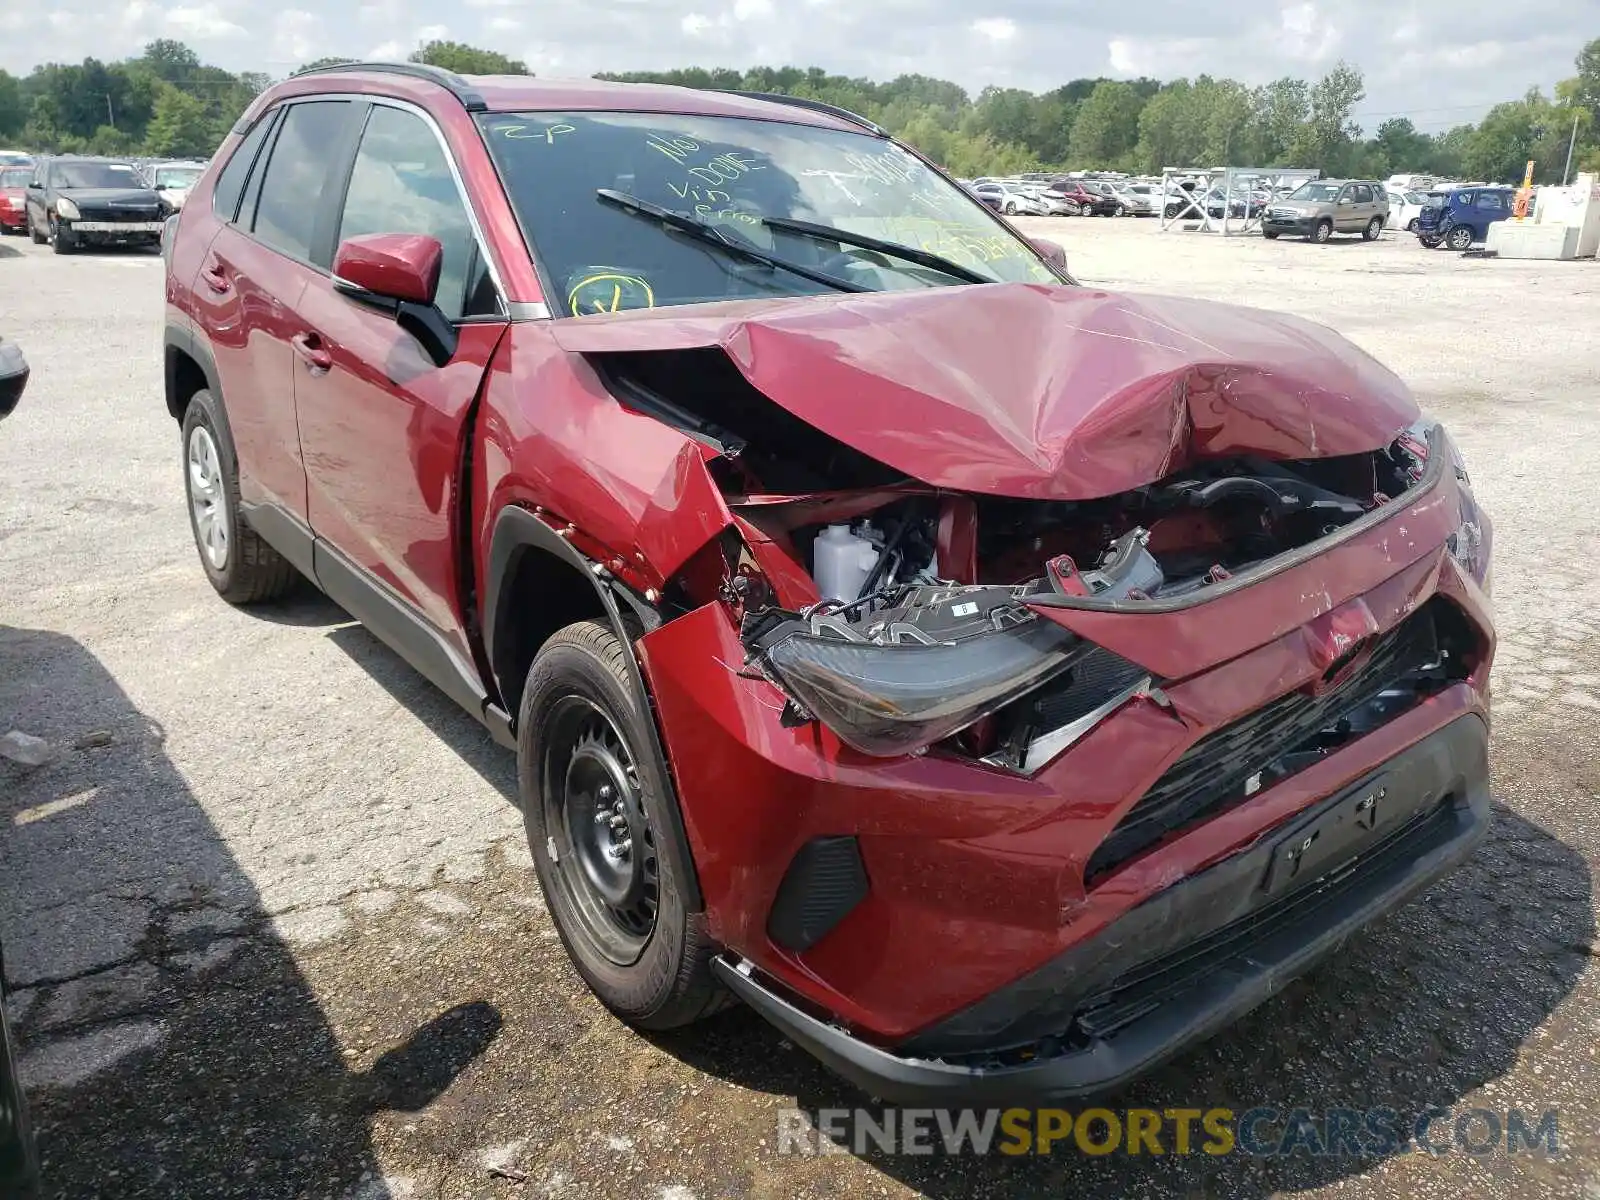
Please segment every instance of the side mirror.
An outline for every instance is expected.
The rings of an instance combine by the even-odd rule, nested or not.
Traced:
[[[335,288],[352,300],[393,314],[398,326],[415,338],[437,366],[445,366],[452,358],[459,342],[456,328],[434,304],[443,260],[443,247],[436,237],[410,234],[372,234],[345,239],[338,248],[332,266]]]
[[[1338,204],[1341,206],[1349,205],[1353,203],[1352,198],[1346,197],[1338,199]]]
[[[1042,238],[1029,238],[1030,244],[1050,266],[1064,276],[1068,273],[1067,260],[1064,248],[1059,244],[1051,240]]]

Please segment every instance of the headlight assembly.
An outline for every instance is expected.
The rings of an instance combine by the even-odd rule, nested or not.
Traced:
[[[70,198],[60,197],[56,203],[58,217],[73,220],[79,219],[81,215],[80,211],[74,202]]]

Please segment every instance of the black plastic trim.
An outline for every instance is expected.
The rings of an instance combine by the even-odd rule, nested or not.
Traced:
[[[726,94],[795,107],[831,116],[867,130],[880,137],[890,138],[888,131],[865,117],[844,108],[819,100],[785,94],[731,89],[712,89]]]
[[[311,545],[315,580],[325,593],[468,711],[482,720],[488,697],[474,667],[462,659],[442,634],[408,602],[393,593],[325,541],[317,538]],[[289,552],[272,542],[287,557]]]
[[[807,951],[836,927],[868,894],[869,883],[857,838],[851,835],[813,837],[797,851],[780,884],[768,918],[768,934],[776,944],[798,952]]]
[[[249,504],[240,501],[240,516],[257,534],[289,561],[305,577],[313,580],[317,579],[314,549],[315,540],[311,529],[295,514],[277,504],[268,502]]]
[[[651,749],[661,764],[669,794],[664,798],[671,820],[665,847],[674,857],[675,876],[683,886],[685,903],[692,912],[704,907],[694,857],[690,846],[674,784],[675,773],[660,736],[652,699],[633,649],[633,639],[622,616],[617,593],[627,596],[625,589],[610,587],[595,573],[595,565],[533,512],[510,506],[498,515],[493,531],[485,581],[483,634],[488,662],[495,663],[494,646],[499,609],[506,580],[512,578],[523,554],[532,550],[552,555],[579,570],[590,582],[617,637],[631,652],[625,657],[631,683],[651,719],[645,722],[651,738]],[[508,681],[497,680],[503,697]],[[515,734],[515,715],[511,716],[510,730]]]
[[[366,72],[396,75],[422,80],[436,84],[452,94],[468,112],[487,112],[489,107],[482,95],[462,75],[431,64],[390,62],[357,62],[329,64],[299,70],[290,78],[299,78],[309,75],[360,72]]]
[[[1487,727],[1477,715],[1465,715],[1443,727],[1270,836],[1169,888],[1128,913],[1097,936],[969,1009],[891,1050],[871,1045],[793,1003],[746,965],[719,956],[713,969],[734,992],[824,1064],[871,1095],[893,1102],[935,1104],[1041,1102],[1102,1093],[1118,1087],[1226,1027],[1345,943],[1349,937],[1464,862],[1487,833],[1491,822],[1487,764]],[[1017,1045],[1008,1036],[1050,999],[1050,989],[1066,986],[1087,1000],[1079,975],[1087,969],[1099,980],[1135,969],[1163,940],[1179,945],[1198,940],[1238,915],[1217,900],[1227,896],[1234,909],[1273,902],[1261,886],[1282,837],[1301,823],[1318,820],[1382,776],[1393,796],[1398,786],[1452,799],[1409,837],[1371,848],[1375,869],[1361,871],[1362,850],[1302,888],[1326,887],[1326,900],[1303,906],[1302,916],[1250,946],[1249,951],[1194,980],[1187,988],[1082,1048],[991,1066],[949,1060],[965,1054],[963,1031],[987,1030],[997,1054]]]

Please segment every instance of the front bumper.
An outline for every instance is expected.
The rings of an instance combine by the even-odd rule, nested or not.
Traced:
[[[1263,218],[1261,224],[1264,231],[1292,235],[1309,236],[1315,227],[1316,221],[1310,217],[1283,218],[1269,215]]]
[[[1087,940],[952,1017],[890,1049],[874,1045],[806,1011],[741,960],[717,959],[715,969],[731,990],[829,1067],[875,1097],[905,1103],[1036,1103],[1108,1091],[1224,1028],[1345,943],[1349,937],[1464,862],[1490,826],[1486,724],[1470,713],[1454,720],[1270,835],[1151,897]],[[1301,853],[1305,874],[1285,879],[1283,861]]]

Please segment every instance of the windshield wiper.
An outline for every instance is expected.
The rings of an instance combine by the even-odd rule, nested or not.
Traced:
[[[992,283],[997,281],[947,258],[920,248],[812,222],[787,218],[767,217],[761,219],[763,224],[772,229],[796,233],[876,251],[938,271],[969,283],[979,284]]]
[[[862,292],[872,290],[863,286],[769,253],[722,228],[613,189],[601,188],[596,191],[597,198],[631,213],[652,218],[667,227],[684,233],[706,244],[770,267],[781,269],[843,292]]]

